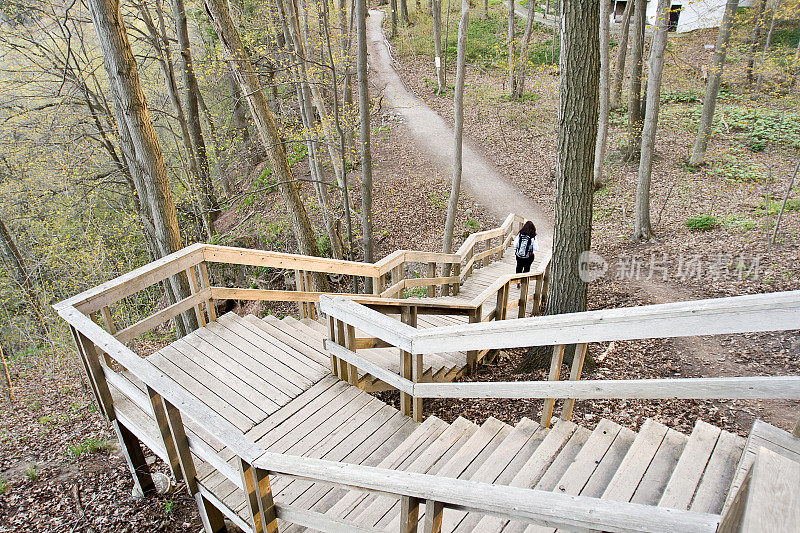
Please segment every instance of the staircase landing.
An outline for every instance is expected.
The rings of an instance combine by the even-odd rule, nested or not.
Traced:
[[[603,419],[593,431],[562,420],[549,430],[526,418],[513,427],[492,417],[480,426],[460,417],[450,425],[433,416],[419,424],[360,389],[332,377],[328,372],[329,358],[322,348],[321,333],[294,319],[243,317],[229,314],[148,357],[151,362],[209,408],[229,420],[263,450],[492,483],[713,513],[721,512],[745,445],[745,439],[699,421],[689,437],[648,419],[638,433]],[[367,528],[399,528],[398,500],[279,476],[271,476],[276,503],[314,511],[355,522]],[[239,470],[234,455],[186,419],[188,437],[214,450],[227,464],[212,465],[194,457],[202,492],[240,526],[249,531],[243,493],[220,472]],[[164,459],[168,459],[151,412],[144,410],[119,392],[137,386],[142,397],[147,391],[128,376],[126,383],[111,383],[117,415],[145,444]],[[553,531],[481,515],[448,510],[444,515],[444,531]],[[302,531],[298,525],[280,523],[280,531]]]

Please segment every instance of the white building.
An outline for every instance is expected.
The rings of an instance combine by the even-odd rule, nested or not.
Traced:
[[[682,33],[704,28],[718,27],[721,23],[725,10],[726,0],[673,0],[670,25],[673,32]],[[654,25],[656,20],[658,0],[648,0],[646,15],[649,24]],[[627,1],[616,1],[612,13],[616,22],[621,21]],[[753,0],[739,0],[739,7],[747,7],[752,5]]]

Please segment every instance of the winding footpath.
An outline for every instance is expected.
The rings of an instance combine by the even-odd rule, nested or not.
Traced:
[[[367,22],[367,34],[370,74],[373,81],[377,86],[382,87],[387,100],[396,113],[404,119],[404,124],[414,140],[416,149],[427,156],[431,162],[451,179],[453,173],[454,131],[433,109],[408,89],[393,67],[391,54],[381,26],[384,13],[379,10],[370,10]],[[463,145],[462,170],[462,189],[501,221],[512,211],[533,221],[536,226],[543,248],[552,248],[553,223],[549,214],[544,212],[525,196],[523,192],[507,180],[465,139]]]

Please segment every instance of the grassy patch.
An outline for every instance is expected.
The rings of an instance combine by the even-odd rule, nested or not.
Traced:
[[[709,231],[717,226],[717,219],[710,215],[700,215],[702,216],[693,217],[686,220],[686,225],[690,230],[697,231]]]
[[[93,437],[89,437],[85,441],[68,445],[66,456],[77,459],[85,455],[89,455],[97,452],[111,449],[112,445],[109,441]]]
[[[7,480],[4,478],[0,478],[0,495],[1,495],[5,494],[8,490],[8,485],[9,487]]]
[[[780,212],[783,201],[782,199],[778,200],[768,199],[770,200],[765,200],[758,206],[757,211],[763,214],[772,215],[776,215]],[[800,198],[789,198],[786,203],[785,212],[792,211],[800,211]]]
[[[25,472],[25,476],[31,481],[35,481],[39,478],[41,473],[38,467],[35,463],[30,463],[26,468]]]

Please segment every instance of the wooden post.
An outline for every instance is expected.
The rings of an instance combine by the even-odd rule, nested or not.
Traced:
[[[240,471],[246,491],[245,500],[256,533],[274,533],[278,532],[277,523],[277,514],[274,503],[268,473],[249,464],[240,458]]]
[[[404,496],[401,499],[400,528],[401,533],[416,533],[419,519],[419,509],[421,501],[416,498]]]
[[[295,279],[296,289],[298,292],[302,292],[306,289],[304,288],[305,282],[305,277],[304,272],[299,270],[295,270]],[[298,302],[298,307],[299,313],[301,318],[308,318],[308,311],[307,307],[306,302]]]
[[[336,319],[336,343],[346,348],[345,327],[345,322]],[[350,382],[349,375],[349,366],[347,362],[337,357],[338,376],[341,380]]]
[[[441,533],[443,517],[443,504],[440,502],[432,500],[426,500],[425,510],[424,533]]]
[[[79,353],[80,354],[97,402],[100,410],[111,423],[116,419],[113,404],[113,400],[107,384],[95,345],[87,338],[82,334],[77,331],[74,327],[70,326],[71,331]]]
[[[534,316],[539,316],[541,312],[543,288],[543,274],[536,275],[535,282],[534,303],[532,312]]]
[[[510,281],[504,284],[497,292],[497,298],[495,314],[495,320],[499,321],[507,318],[508,301],[510,289]]]
[[[467,373],[471,374],[475,369],[477,362],[478,350],[468,350],[467,353]],[[469,317],[469,323],[480,323],[482,320],[482,305],[475,309],[470,312]]]
[[[564,355],[565,345],[559,344],[554,347],[549,376],[548,381],[557,381],[559,378]],[[550,398],[545,399],[542,411],[541,424],[544,427],[550,427],[551,419],[555,402],[555,399]]]
[[[154,416],[166,450],[169,461],[170,470],[176,482],[181,482],[183,478],[179,457],[170,431],[168,418],[160,395],[148,385],[147,390],[149,395]]]
[[[462,263],[458,262],[454,264],[453,272],[453,276],[460,278],[461,272],[461,264]],[[451,284],[452,293],[454,296],[458,294],[460,290],[460,280]]]
[[[168,428],[168,432],[172,439],[173,445],[177,455],[183,479],[190,493],[196,500],[203,524],[207,531],[222,532],[226,530],[222,513],[202,497],[197,486],[196,472],[181,416],[179,410],[164,398],[160,397],[162,407],[166,417]]]
[[[550,265],[549,262],[545,270],[543,276],[543,283],[541,293],[541,304],[543,307],[546,302],[549,288],[550,272]]]
[[[336,333],[336,319],[332,316],[328,316],[329,328],[329,338],[333,343],[337,342]],[[338,358],[332,354],[330,354],[331,372],[334,376],[339,377],[338,368]]]
[[[115,335],[118,330],[114,321],[109,307],[104,305],[101,309],[101,313],[107,330],[111,335]]]
[[[518,318],[525,318],[527,312],[527,308],[529,292],[530,281],[530,277],[524,277],[520,282],[520,295],[518,309]]]
[[[581,374],[588,348],[588,343],[580,343],[575,345],[575,350],[571,368],[569,380],[576,381],[580,379]],[[565,400],[562,407],[561,416],[561,420],[570,420],[571,418],[575,400],[573,397]]]
[[[152,479],[149,466],[146,460],[138,438],[129,430],[116,419],[112,423],[118,438],[122,451],[133,477],[135,487],[145,496],[156,494],[156,488]]]
[[[306,302],[308,314],[311,319],[316,321],[318,316],[317,309],[318,303],[310,302]],[[303,271],[304,277],[304,286],[307,291],[313,292],[313,286],[312,281],[311,272],[307,271]]]
[[[346,348],[353,352],[356,352],[356,337],[355,326],[348,324],[346,324],[345,334]],[[348,363],[348,383],[354,386],[358,386],[358,371],[356,366]]]
[[[427,276],[430,278],[436,278],[436,262],[429,262],[428,265]],[[436,296],[436,285],[432,284],[427,286],[427,297],[431,298]]]
[[[412,354],[405,351],[401,351],[400,371],[401,377],[415,382],[414,366]],[[416,306],[403,306],[401,313],[401,321],[413,327],[417,327],[417,310]],[[401,413],[410,416],[414,414],[413,404],[414,400],[412,396],[404,392],[400,392],[400,401]],[[419,412],[421,418],[421,398],[420,400]]]
[[[197,294],[200,290],[197,276],[193,265],[185,270],[189,282],[190,292],[193,295]],[[201,327],[205,327],[207,323],[201,306],[198,304],[193,307],[197,320]]]
[[[206,261],[199,264],[200,274],[200,280],[201,288],[205,289],[211,287]],[[213,298],[206,299],[206,313],[207,311],[209,321],[216,321],[217,318],[215,306]]]

